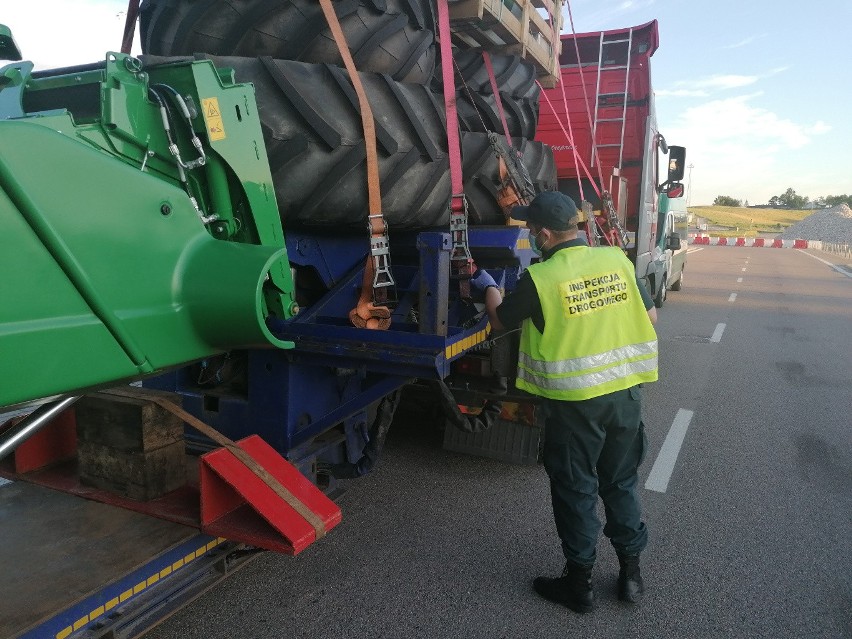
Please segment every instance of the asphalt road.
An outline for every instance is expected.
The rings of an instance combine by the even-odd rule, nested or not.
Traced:
[[[541,466],[515,466],[443,451],[438,428],[396,421],[383,460],[371,476],[352,482],[341,501],[345,521],[325,539],[295,558],[264,554],[146,635],[147,639],[368,637],[517,638],[529,637],[852,638],[852,267],[846,274],[798,250],[695,246],[689,254],[684,290],[671,293],[660,314],[661,380],[646,389],[644,416],[652,446],[641,472],[642,496],[651,539],[642,562],[648,593],[637,608],[619,603],[614,595],[617,559],[603,540],[594,576],[598,597],[598,609],[583,617],[536,597],[530,581],[537,574],[558,574],[563,563],[551,516],[546,478]],[[837,265],[837,259],[814,250],[810,254]]]

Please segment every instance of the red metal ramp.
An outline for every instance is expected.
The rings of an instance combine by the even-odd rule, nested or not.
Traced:
[[[292,495],[290,500],[285,499],[259,474],[252,471],[227,448],[221,448],[204,455],[200,459],[201,528],[204,533],[276,551],[295,555],[342,521],[341,511],[338,506],[256,434],[235,443]]]

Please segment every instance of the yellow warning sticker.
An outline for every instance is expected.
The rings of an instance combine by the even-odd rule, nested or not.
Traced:
[[[219,106],[218,98],[202,98],[202,108],[207,129],[210,141],[216,141],[225,139],[226,137],[221,111]]]

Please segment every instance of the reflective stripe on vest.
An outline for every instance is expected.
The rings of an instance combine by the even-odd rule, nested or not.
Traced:
[[[578,390],[595,387],[634,375],[639,375],[656,371],[659,363],[655,354],[652,358],[616,364],[602,370],[574,376],[551,377],[535,372],[534,367],[527,368],[522,375],[519,370],[519,377],[522,376],[524,380],[542,389],[552,391]]]
[[[551,362],[535,360],[525,353],[519,353],[519,361],[528,369],[543,375],[555,375],[584,371],[589,369],[608,366],[613,362],[653,356],[655,363],[657,358],[657,339],[645,343],[630,345],[594,355],[559,361]]]

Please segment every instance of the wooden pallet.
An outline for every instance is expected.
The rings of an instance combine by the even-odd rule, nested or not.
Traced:
[[[556,86],[559,75],[558,59],[561,49],[560,33],[562,28],[562,0],[449,0],[450,23],[454,43],[461,48],[482,48],[494,52],[516,53],[535,65],[542,87],[549,88]],[[555,24],[552,28],[547,17],[543,17],[537,9],[542,9],[546,16],[552,16]]]

